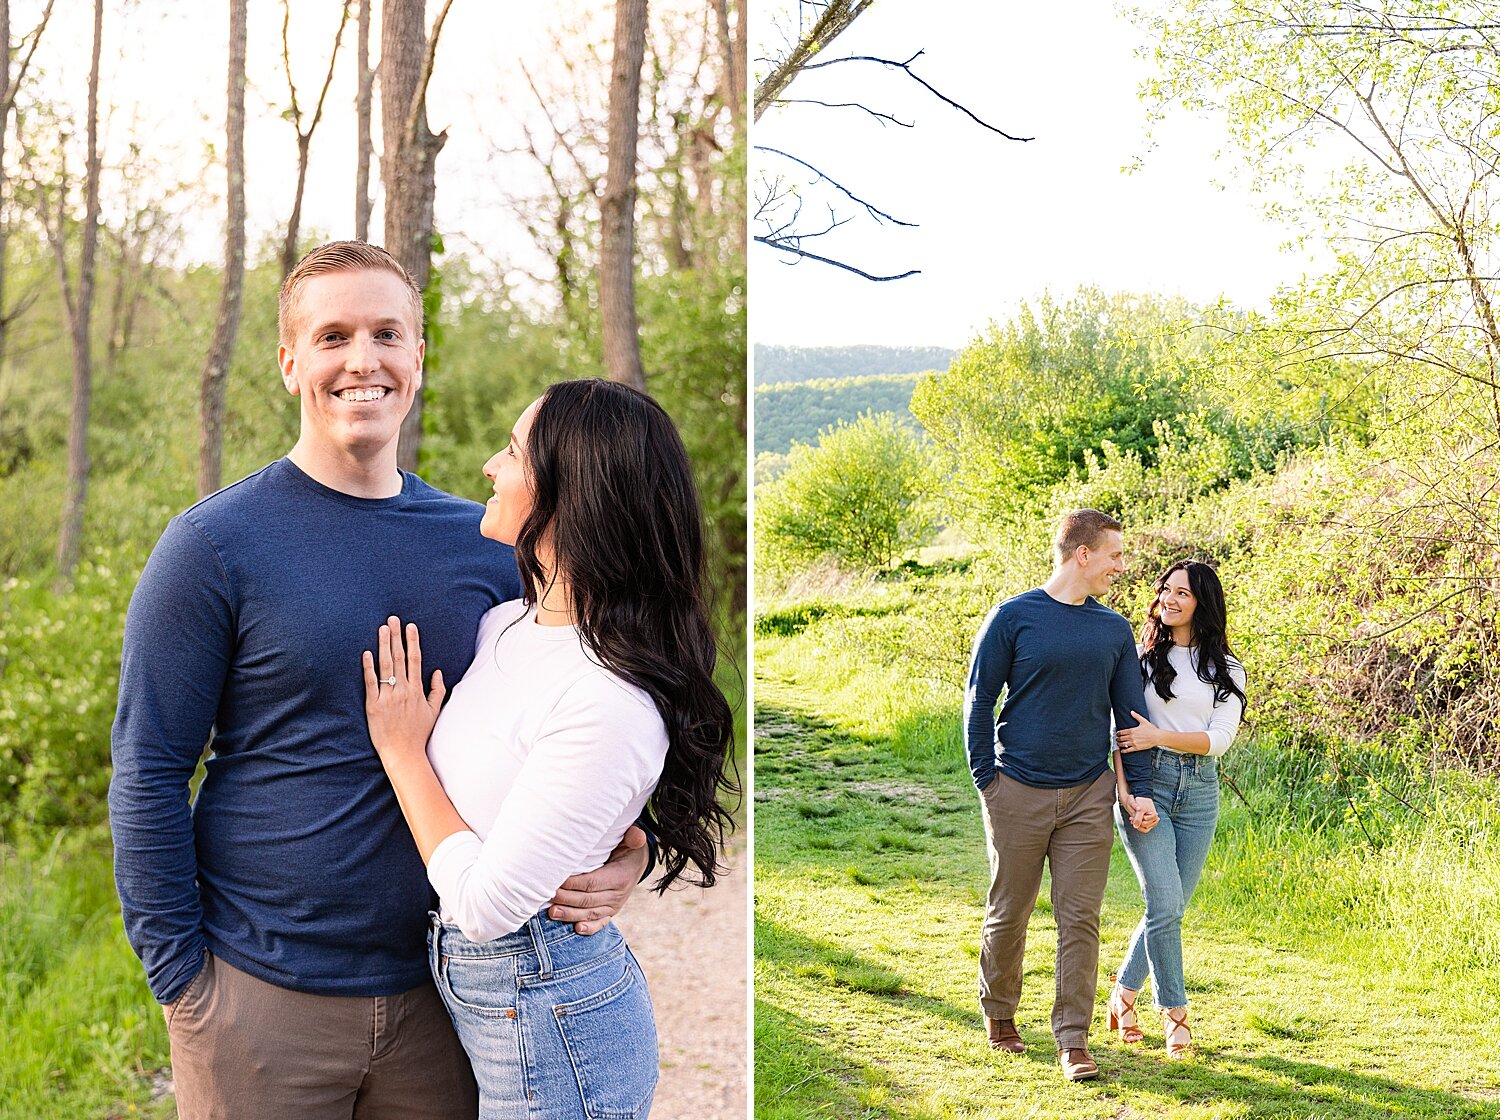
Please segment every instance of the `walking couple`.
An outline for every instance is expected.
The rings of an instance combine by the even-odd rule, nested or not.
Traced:
[[[1051,1024],[1063,1074],[1071,1081],[1097,1078],[1100,1069],[1087,1048],[1098,980],[1100,912],[1109,870],[1113,822],[1138,877],[1146,906],[1108,1000],[1108,1024],[1126,1044],[1144,1041],[1135,1001],[1149,973],[1170,1059],[1191,1052],[1181,937],[1182,915],[1201,874],[1216,824],[1219,797],[1216,761],[1231,745],[1245,710],[1245,673],[1227,647],[1225,593],[1212,567],[1194,560],[1179,561],[1161,575],[1137,646],[1129,622],[1097,601],[1124,571],[1122,523],[1096,510],[1083,509],[1064,516],[1055,535],[1053,574],[1043,586],[1005,600],[984,619],[974,643],[964,710],[966,748],[983,810],[991,872],[980,954],[979,989],[991,1047],[1017,1054],[1026,1048],[1015,1022],[1021,991],[1027,924],[1038,894],[1044,863],[1050,866],[1052,907],[1057,929],[1056,991]],[[1109,766],[1113,718],[1115,766]]]
[[[717,798],[732,732],[730,708],[712,680],[717,651],[704,600],[700,509],[684,447],[664,412],[644,394],[601,380],[556,383],[528,408],[483,470],[495,492],[485,506],[444,494],[396,467],[397,434],[423,378],[421,294],[393,256],[359,241],[315,248],[281,287],[279,367],[286,390],[300,399],[300,436],[288,455],[173,518],[145,566],[127,615],[109,797],[125,929],[167,1018],[180,1117],[409,1118],[647,1116],[659,1069],[651,1003],[640,969],[611,922],[653,860],[663,868],[659,889],[691,870],[712,884],[727,817]],[[208,740],[214,749],[193,808],[188,786]]]

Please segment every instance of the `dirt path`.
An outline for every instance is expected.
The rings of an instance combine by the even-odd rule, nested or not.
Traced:
[[[691,887],[667,892],[664,897],[637,891],[618,922],[649,980],[657,1019],[661,1056],[661,1077],[652,1111],[653,1120],[743,1120],[747,1113],[747,906],[744,844],[736,844],[727,857],[732,869],[711,891]]]

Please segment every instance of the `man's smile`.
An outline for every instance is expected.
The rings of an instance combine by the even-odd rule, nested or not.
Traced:
[[[333,395],[346,402],[354,403],[363,402],[374,402],[382,399],[388,394],[389,390],[382,386],[372,386],[368,387],[355,388],[338,391]]]

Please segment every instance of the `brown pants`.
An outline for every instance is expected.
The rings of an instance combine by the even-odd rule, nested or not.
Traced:
[[[1108,770],[1092,783],[1064,789],[1031,788],[998,772],[981,794],[992,876],[982,934],[979,974],[980,1001],[987,1018],[1014,1018],[1020,999],[1027,925],[1038,895],[1044,862],[1050,865],[1053,912],[1058,933],[1052,1029],[1058,1049],[1085,1047],[1097,993],[1100,912],[1108,875],[1113,836],[1111,812],[1115,795],[1115,774]]]
[[[472,1120],[477,1114],[477,1093],[470,1066],[437,993],[431,984],[394,996],[370,997],[316,995],[288,990],[255,978],[211,956],[179,999],[165,1007],[179,1120],[260,1120],[267,1117],[295,1117],[301,1120]]]

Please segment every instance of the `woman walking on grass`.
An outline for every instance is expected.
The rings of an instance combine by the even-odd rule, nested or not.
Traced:
[[[1175,562],[1158,580],[1139,647],[1147,710],[1136,727],[1117,731],[1118,752],[1153,750],[1153,797],[1161,822],[1152,832],[1136,831],[1117,803],[1116,825],[1138,879],[1147,908],[1134,933],[1108,1001],[1108,1025],[1126,1043],[1139,1043],[1143,1037],[1136,1012],[1136,998],[1149,973],[1162,1019],[1168,1058],[1181,1059],[1191,1051],[1192,1037],[1188,1023],[1181,934],[1183,912],[1199,880],[1215,830],[1220,803],[1216,760],[1228,750],[1244,717],[1246,675],[1225,637],[1227,616],[1223,587],[1213,568],[1198,560]],[[1129,793],[1120,785],[1121,799]]]
[[[703,885],[713,884],[728,815],[717,799],[732,733],[731,710],[713,679],[717,650],[703,597],[700,510],[685,450],[666,413],[645,395],[609,381],[556,383],[518,419],[508,445],[484,466],[494,488],[479,531],[515,548],[525,599],[495,606],[480,622],[475,661],[438,716],[445,689],[439,673],[424,689],[418,629],[393,619],[381,629],[378,662],[364,654],[369,731],[441,901],[428,935],[433,976],[475,1070],[482,1120],[642,1118],[649,1110],[659,1069],[655,1025],[644,978],[615,926],[588,937],[546,915],[546,905],[564,878],[602,865],[629,825],[639,819],[656,835],[664,888],[693,864]]]

